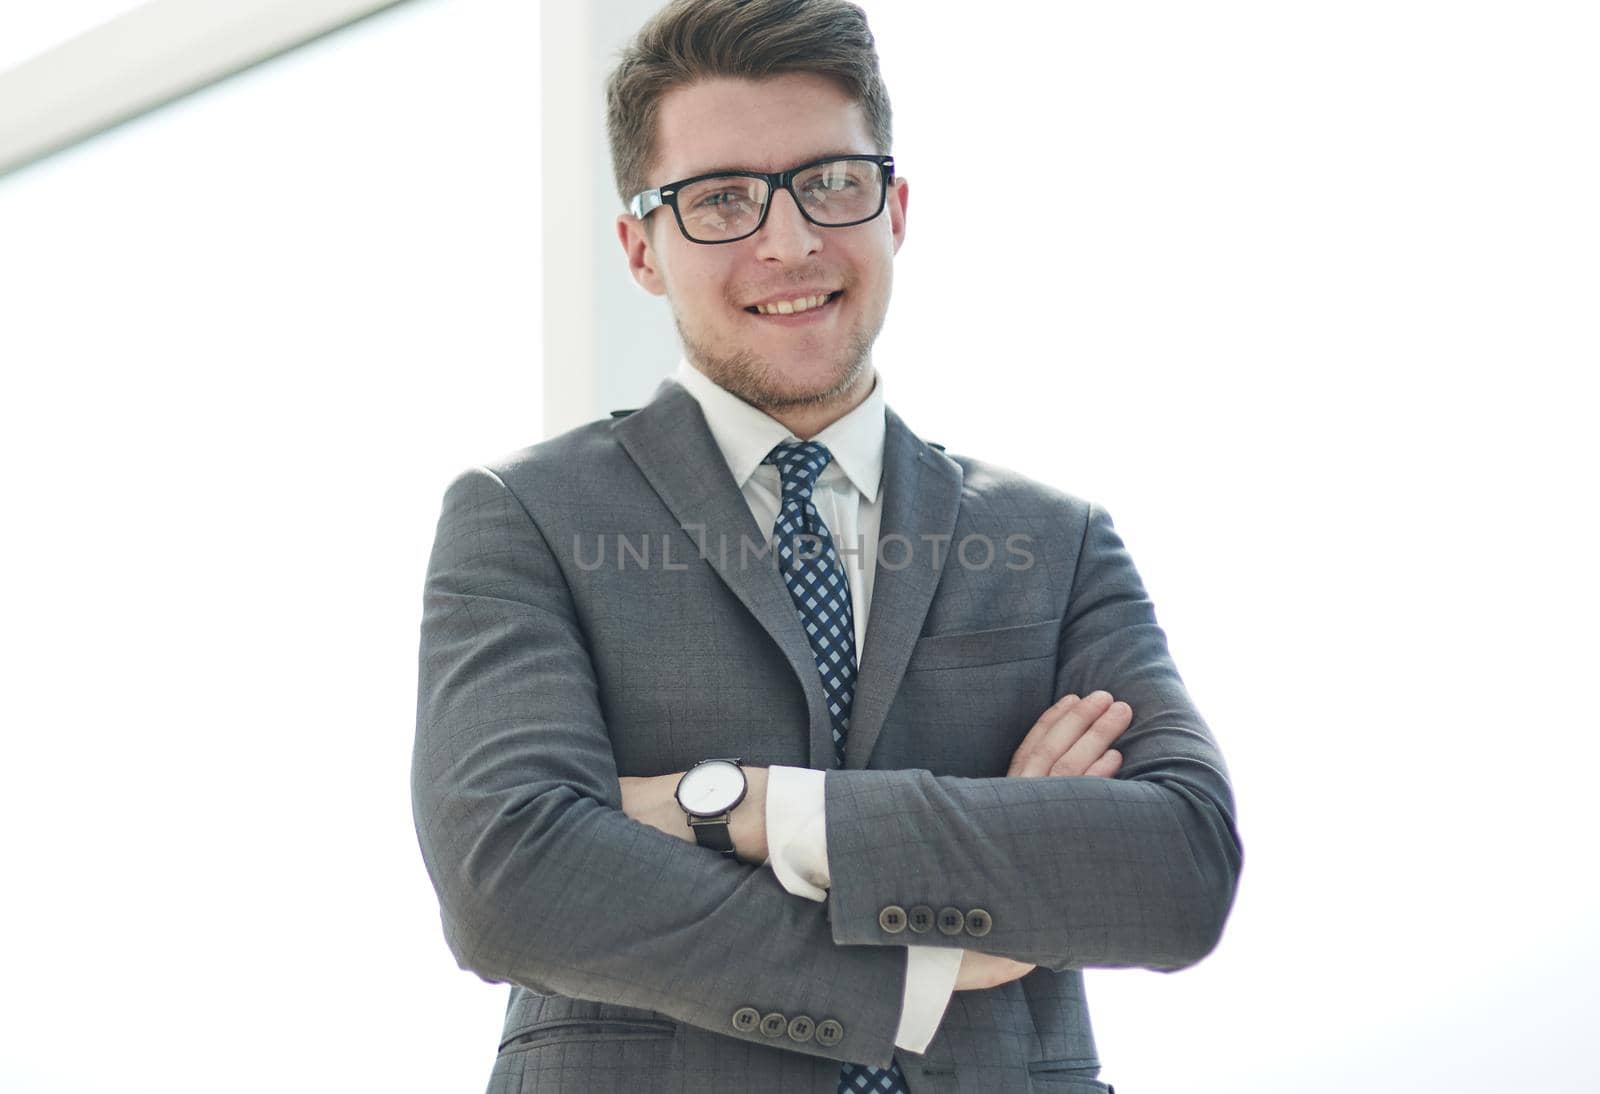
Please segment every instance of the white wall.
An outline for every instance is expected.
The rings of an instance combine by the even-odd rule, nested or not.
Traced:
[[[423,570],[444,488],[456,470],[541,437],[538,10],[511,0],[416,0],[0,180],[0,467],[6,508],[0,570],[8,578],[3,672],[5,752],[0,834],[6,868],[0,930],[8,941],[0,1020],[0,1089],[9,1092],[432,1091],[481,1089],[495,1051],[506,991],[458,970],[445,945],[411,824],[409,780]]]
[[[541,5],[541,78],[546,107],[542,134],[545,291],[543,416],[545,436],[553,436],[617,409],[642,406],[679,359],[679,344],[665,300],[648,294],[631,279],[615,229],[615,217],[624,210],[612,178],[605,122],[604,83],[618,52],[659,5],[658,0],[607,0],[601,3],[548,3]]]
[[[143,0],[52,0],[50,4],[14,3],[0,6],[0,72],[6,71],[21,63],[99,26],[142,5]]]

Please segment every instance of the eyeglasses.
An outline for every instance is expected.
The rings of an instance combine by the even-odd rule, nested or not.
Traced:
[[[895,167],[892,155],[849,155],[813,161],[779,173],[733,171],[695,176],[636,194],[629,203],[630,212],[640,220],[662,205],[671,206],[683,236],[694,243],[711,244],[735,242],[757,233],[765,223],[775,189],[787,189],[808,222],[823,227],[846,227],[870,221],[882,212]]]

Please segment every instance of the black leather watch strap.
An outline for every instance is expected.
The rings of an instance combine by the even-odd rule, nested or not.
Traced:
[[[701,846],[716,850],[728,856],[732,856],[735,850],[729,827],[729,819],[731,815],[731,811],[717,817],[709,818],[689,817],[689,823],[694,832],[697,843]]]

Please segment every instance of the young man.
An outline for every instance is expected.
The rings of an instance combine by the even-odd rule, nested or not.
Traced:
[[[921,440],[888,408],[869,352],[885,316],[910,193],[890,159],[890,108],[863,13],[843,0],[677,0],[642,30],[611,77],[608,121],[623,213],[617,231],[635,280],[670,302],[686,358],[649,402],[463,473],[448,487],[425,588],[413,786],[418,834],[456,961],[487,980],[512,985],[491,1091],[1104,1091],[1079,970],[1091,966],[1189,967],[1217,945],[1243,864],[1225,763],[1178,676],[1140,579],[1103,508]]]

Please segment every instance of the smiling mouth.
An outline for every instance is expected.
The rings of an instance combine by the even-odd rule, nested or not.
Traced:
[[[801,314],[827,306],[842,295],[843,289],[831,293],[798,298],[788,301],[776,302],[770,305],[748,306],[742,310],[753,315],[777,316]]]

